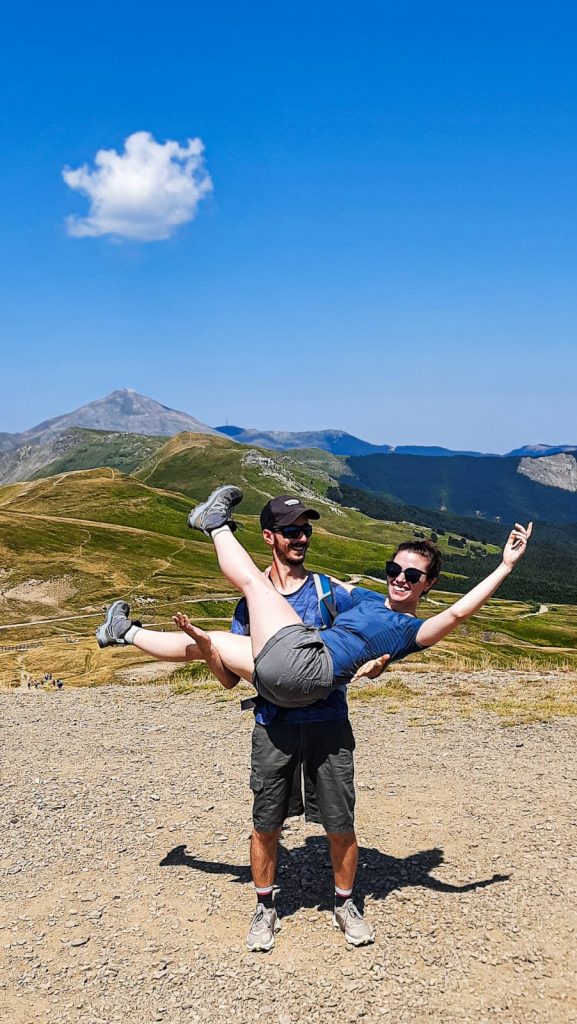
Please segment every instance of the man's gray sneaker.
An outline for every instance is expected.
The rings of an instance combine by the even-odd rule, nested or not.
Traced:
[[[125,635],[132,625],[141,626],[140,622],[133,621],[129,618],[130,606],[125,601],[117,600],[109,606],[104,623],[95,631],[99,647],[103,648],[109,646],[121,646],[126,645]]]
[[[233,530],[237,527],[232,518],[232,510],[242,499],[243,495],[241,489],[232,485],[224,485],[215,489],[205,501],[193,508],[188,517],[188,524],[191,529],[197,529],[209,536],[213,530],[228,524]]]
[[[342,907],[335,907],[333,919],[333,923],[336,928],[340,928],[345,935],[346,941],[355,946],[360,946],[373,943],[375,938],[375,931],[365,920],[351,898],[346,900]]]
[[[266,908],[262,904],[258,904],[252,920],[246,942],[249,951],[268,951],[273,948],[275,941],[275,933],[280,932],[281,925],[274,908]]]

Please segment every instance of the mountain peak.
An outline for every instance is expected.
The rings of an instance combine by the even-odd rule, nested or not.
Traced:
[[[183,431],[215,435],[219,432],[185,412],[174,410],[130,388],[121,388],[113,391],[108,395],[80,407],[70,413],[47,420],[28,430],[17,434],[5,435],[0,439],[0,450],[13,450],[24,445],[38,445],[47,443],[71,427],[135,434],[166,436],[172,436]]]

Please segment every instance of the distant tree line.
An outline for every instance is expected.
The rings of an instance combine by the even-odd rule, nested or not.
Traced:
[[[511,524],[499,524],[479,519],[472,520],[447,513],[404,505],[392,496],[375,494],[342,483],[328,492],[329,498],[347,507],[353,507],[373,518],[394,522],[418,524],[417,531],[432,538],[449,534],[449,542],[456,539],[464,554],[444,554],[443,567],[445,572],[463,575],[466,579],[453,579],[442,574],[439,587],[450,592],[464,593],[492,571],[500,562],[500,555],[487,553],[482,545],[491,544],[501,546],[505,543]],[[534,532],[526,556],[499,590],[498,597],[505,599],[549,603],[577,604],[577,523],[558,525],[539,521],[534,527]],[[384,579],[384,566],[365,567],[366,574]],[[463,544],[460,538],[465,538],[470,544]]]
[[[458,516],[445,512],[408,505],[393,496],[377,494],[354,487],[341,481],[337,487],[330,488],[326,496],[346,507],[353,507],[373,518],[394,522],[407,522],[417,524],[421,527],[427,527],[441,537],[447,533],[458,534],[466,539],[486,544],[503,545],[509,531],[505,525],[485,520]]]

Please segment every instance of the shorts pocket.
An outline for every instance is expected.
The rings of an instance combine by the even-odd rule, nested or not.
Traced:
[[[250,777],[250,788],[254,794],[261,793],[264,788],[264,781],[261,776],[256,773],[257,772],[252,771]]]
[[[328,761],[331,770],[340,777],[348,777],[352,780],[354,773],[354,759],[352,751],[347,749],[341,749],[337,754],[331,755]]]

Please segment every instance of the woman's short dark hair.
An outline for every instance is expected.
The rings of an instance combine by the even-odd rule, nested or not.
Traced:
[[[442,554],[438,546],[432,541],[428,539],[409,541],[404,542],[398,545],[393,558],[399,553],[403,551],[409,551],[420,555],[427,559],[428,564],[427,579],[432,580],[438,578],[441,570],[442,560]]]

